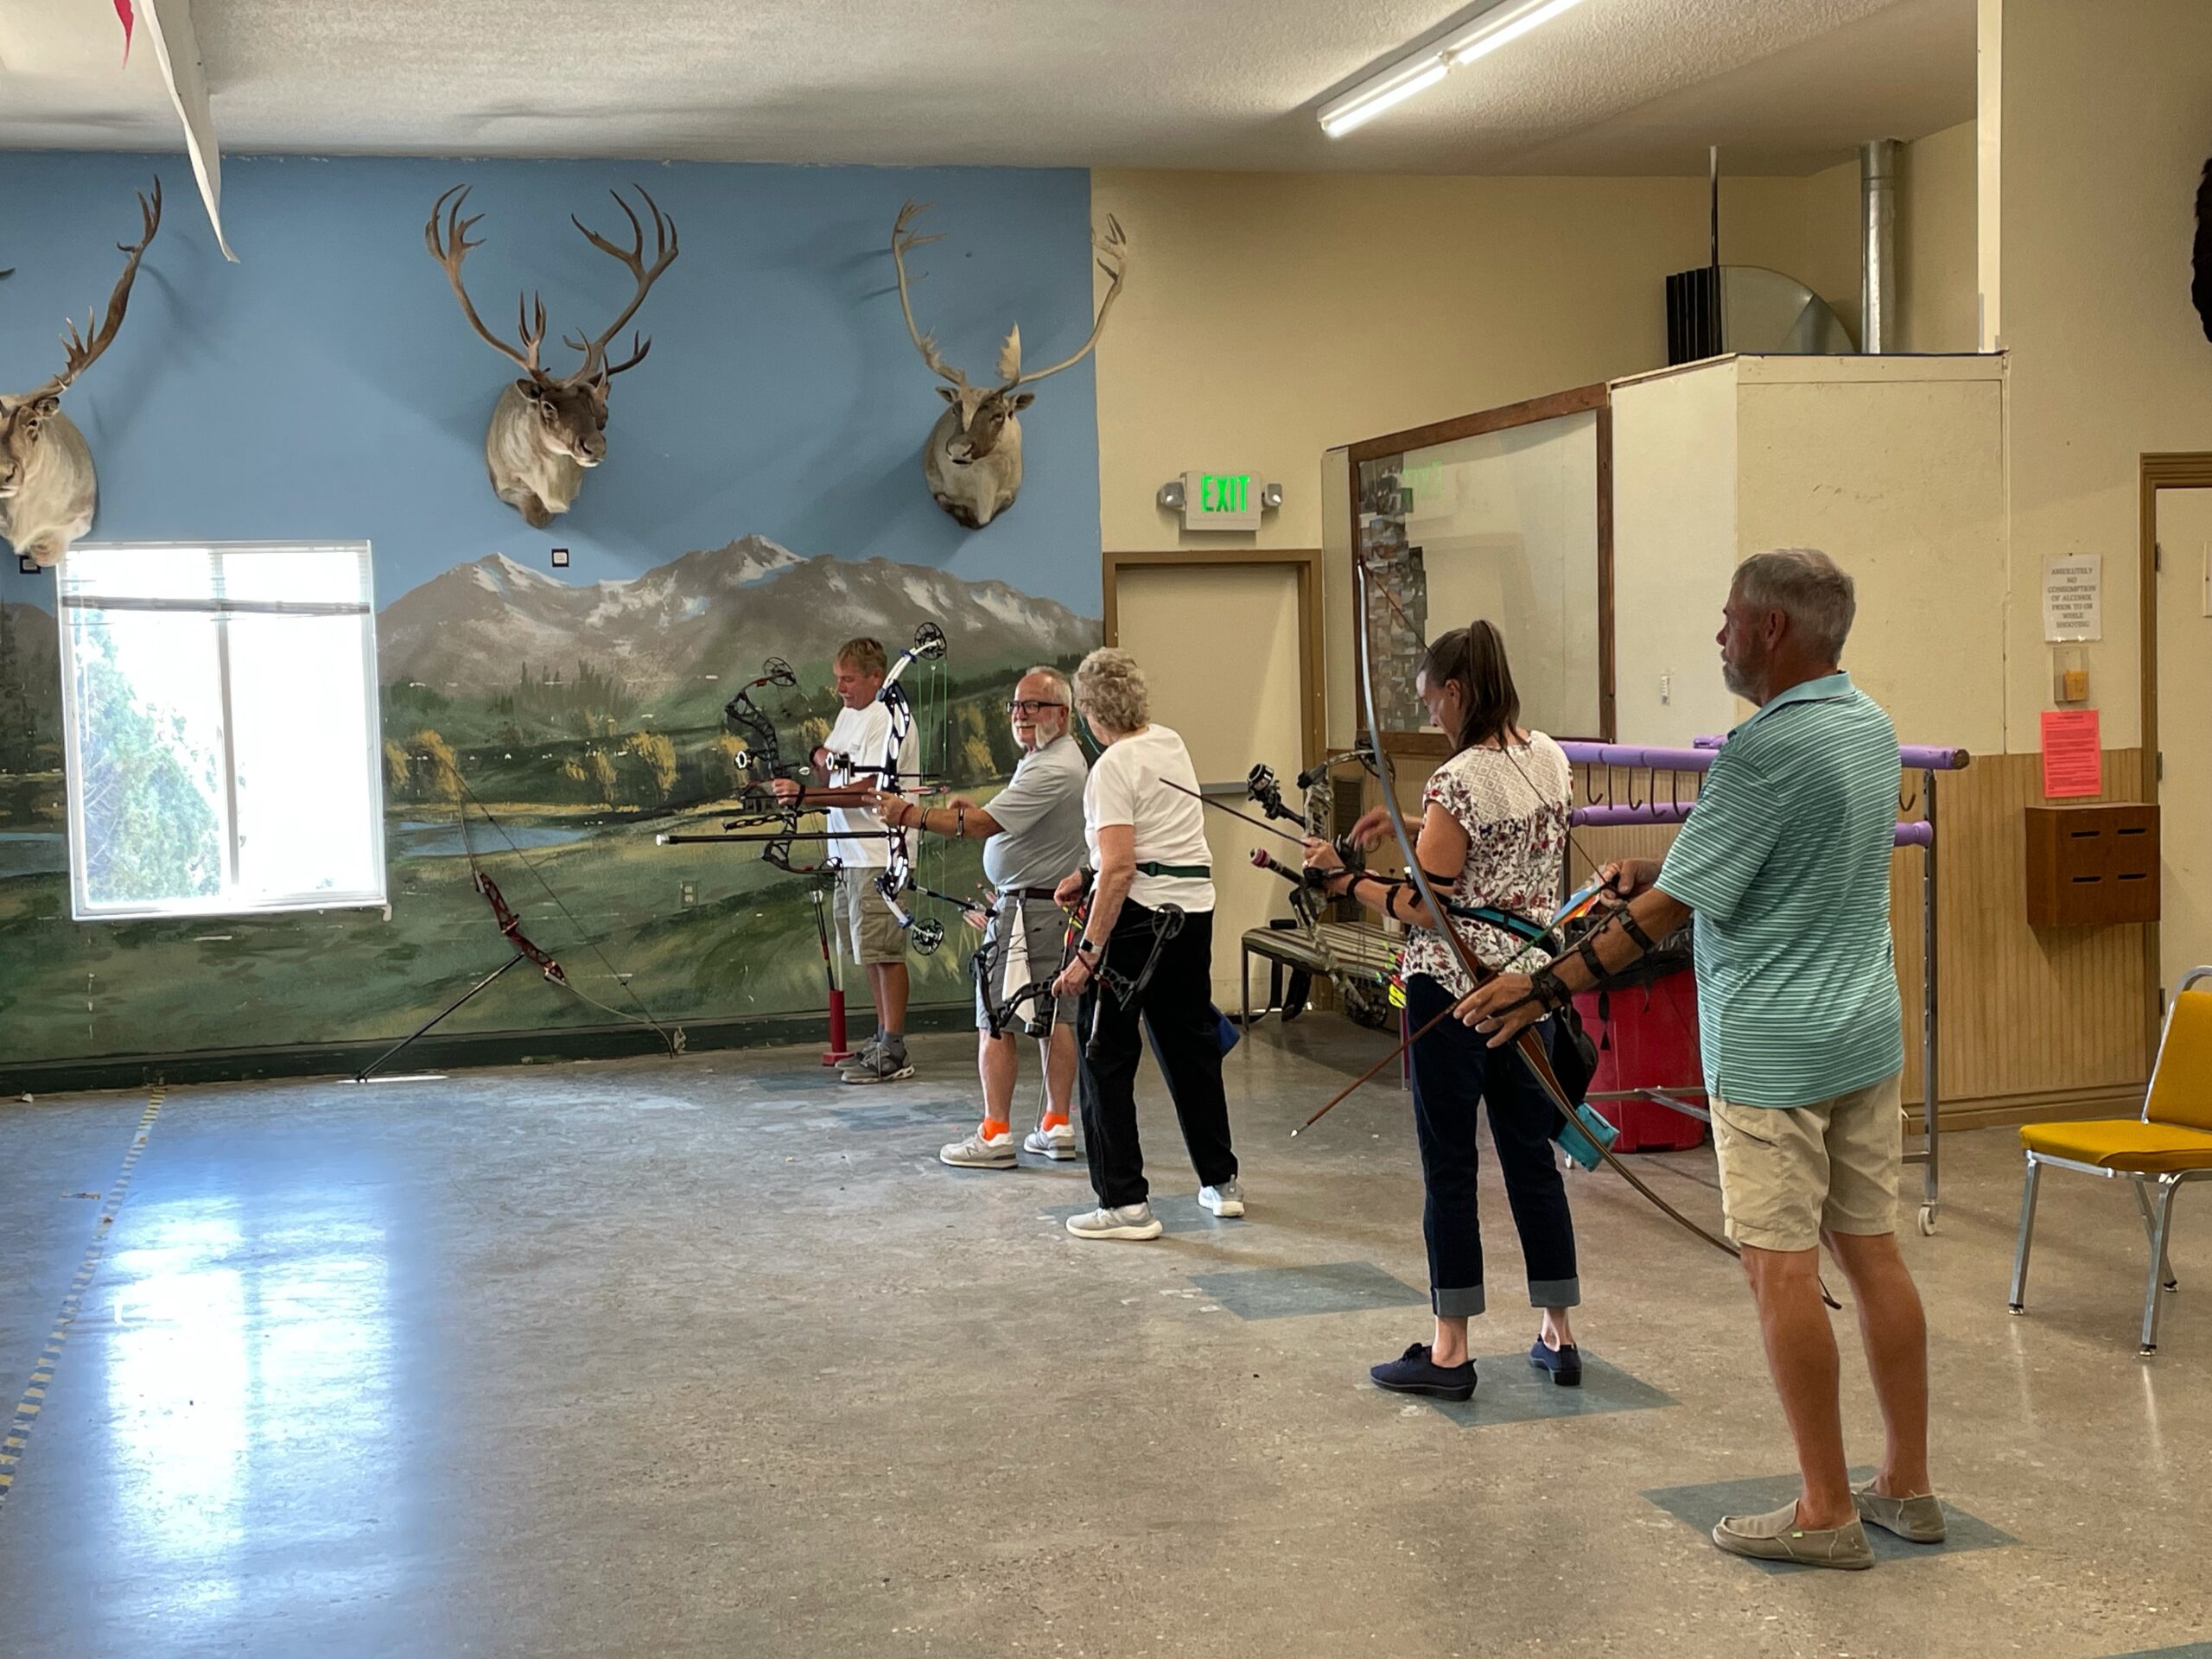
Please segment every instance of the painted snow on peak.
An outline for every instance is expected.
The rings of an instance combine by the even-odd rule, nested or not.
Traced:
[[[938,623],[951,640],[956,674],[998,671],[1078,654],[1098,643],[1099,626],[1055,601],[1023,594],[1000,581],[969,582],[942,570],[874,558],[804,557],[764,537],[748,534],[716,549],[691,551],[632,578],[571,586],[496,555],[452,569],[396,599],[379,616],[379,658],[385,682],[418,681],[449,696],[493,696],[511,687],[524,665],[570,667],[582,662],[623,679],[644,704],[720,704],[714,688],[724,679],[752,677],[771,654],[822,674],[836,645],[855,633],[875,635],[897,652],[923,620]]]

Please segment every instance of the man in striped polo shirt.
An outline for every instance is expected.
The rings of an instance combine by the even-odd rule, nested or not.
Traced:
[[[1501,1042],[1592,981],[1591,957],[1609,969],[1624,965],[1694,914],[1701,1039],[1728,1236],[1739,1246],[1759,1313],[1766,1355],[1796,1446],[1805,1496],[1771,1515],[1725,1517],[1713,1534],[1721,1549],[1757,1558],[1848,1568],[1873,1565],[1862,1520],[1916,1542],[1940,1542],[1945,1528],[1927,1470],[1928,1388],[1924,1313],[1894,1236],[1902,1150],[1902,1017],[1888,923],[1898,755],[1892,723],[1838,666],[1856,607],[1852,580],[1819,551],[1785,549],[1747,558],[1735,573],[1719,636],[1726,685],[1758,709],[1732,731],[1664,864],[1628,860],[1610,873],[1626,905],[1589,947],[1534,976],[1500,976],[1461,1004],[1462,1017]],[[1888,1440],[1878,1475],[1862,1488],[1850,1486],[1840,1425],[1838,1348],[1819,1292],[1818,1253],[1823,1240],[1850,1281]]]

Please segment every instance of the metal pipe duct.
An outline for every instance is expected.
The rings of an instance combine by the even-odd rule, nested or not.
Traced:
[[[1871,354],[1895,349],[1897,315],[1896,195],[1900,143],[1893,138],[1866,142],[1861,149],[1861,192],[1863,251],[1862,276],[1861,351]]]

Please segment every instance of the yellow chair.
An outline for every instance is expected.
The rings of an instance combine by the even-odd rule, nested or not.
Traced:
[[[2141,1333],[2141,1355],[2154,1355],[2161,1305],[2159,1289],[2177,1290],[2168,1254],[2173,1204],[2181,1184],[2212,1175],[2212,989],[2194,990],[2199,981],[2212,981],[2212,966],[2199,966],[2188,972],[2168,1014],[2141,1118],[2043,1123],[2021,1128],[2027,1169],[2010,1300],[2011,1312],[2021,1315],[2040,1175],[2045,1165],[2131,1182],[2147,1233],[2151,1262]],[[2158,1193],[2154,1205],[2149,1189],[2155,1183]]]

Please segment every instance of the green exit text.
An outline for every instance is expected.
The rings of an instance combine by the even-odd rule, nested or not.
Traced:
[[[1215,475],[1200,474],[1200,512],[1206,513],[1242,513],[1249,511],[1250,475]]]

